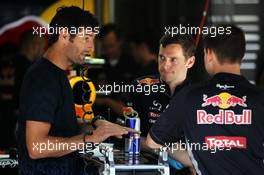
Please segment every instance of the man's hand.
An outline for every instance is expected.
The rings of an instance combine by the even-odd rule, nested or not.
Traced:
[[[87,137],[86,138],[88,142],[99,143],[103,142],[105,140],[109,137],[114,136],[118,138],[122,138],[122,135],[128,134],[128,132],[138,132],[134,130],[133,129],[121,126],[117,124],[112,123],[105,120],[97,120],[95,124],[97,127],[93,132],[93,133],[91,136]]]

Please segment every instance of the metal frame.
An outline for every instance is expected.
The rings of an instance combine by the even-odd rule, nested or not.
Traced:
[[[115,164],[114,159],[114,157],[113,148],[105,147],[104,149],[100,149],[100,150],[105,156],[105,161],[103,169],[100,173],[102,175],[116,175],[116,171],[121,170],[123,171],[128,170],[155,170],[159,171],[161,175],[170,175],[170,173],[168,161],[168,153],[166,149],[161,150],[159,153],[159,157],[158,164],[149,165],[139,164],[131,164],[133,165],[127,164]]]

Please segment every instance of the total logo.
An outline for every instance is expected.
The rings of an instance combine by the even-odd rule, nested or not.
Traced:
[[[218,106],[219,108],[226,109],[232,106],[233,107],[237,106],[247,107],[246,100],[246,96],[244,96],[241,98],[226,92],[224,92],[217,95],[216,95],[209,97],[208,96],[204,94],[203,96],[203,100],[204,102],[201,106],[203,107],[211,105],[215,107]]]
[[[224,136],[206,136],[205,139],[205,143],[207,144],[208,148],[230,148],[228,149],[235,148],[246,149],[247,147],[247,139],[246,137],[242,137]]]

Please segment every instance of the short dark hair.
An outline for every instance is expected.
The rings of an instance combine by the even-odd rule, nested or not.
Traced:
[[[98,34],[99,39],[103,39],[105,36],[111,32],[114,32],[118,40],[121,40],[122,38],[122,33],[119,27],[115,24],[110,23],[108,24],[103,25],[100,29],[100,31],[99,36]]]
[[[196,48],[195,43],[195,42],[192,36],[188,34],[183,34],[171,35],[165,34],[160,40],[160,45],[163,47],[165,47],[170,44],[177,44],[181,45],[181,46],[183,50],[183,55],[187,58],[195,55]]]
[[[72,27],[76,28],[76,29],[80,27],[92,27],[93,29],[99,25],[96,17],[88,11],[85,11],[78,7],[74,6],[69,6],[71,7],[60,7],[57,9],[57,13],[55,15],[52,19],[49,26],[50,27],[58,28],[59,27],[65,27],[69,29]],[[58,40],[58,36],[59,36],[58,32],[53,32],[53,33],[49,35],[49,43],[48,41],[49,46],[50,46]],[[71,34],[71,37],[75,37],[75,34]]]
[[[215,53],[218,59],[219,63],[230,62],[230,63],[241,62],[245,52],[245,39],[244,32],[239,28],[233,25],[229,25],[226,24],[220,26],[222,27],[231,29],[230,30],[230,34],[224,33],[226,34],[218,34],[213,36],[209,34],[204,38],[205,49],[212,49]],[[220,27],[218,24],[217,27]]]

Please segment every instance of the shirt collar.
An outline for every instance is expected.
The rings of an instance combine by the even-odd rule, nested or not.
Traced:
[[[213,76],[212,80],[217,81],[232,81],[230,82],[239,81],[247,81],[247,80],[244,76],[236,74],[221,72],[222,73],[218,73]]]
[[[169,85],[164,81],[160,78],[160,82],[165,85],[165,92],[168,96],[172,97],[175,96],[176,93],[180,91],[184,86],[185,88],[185,86],[190,84],[188,78],[187,78],[180,84],[176,86],[174,92],[172,96],[171,93]]]

